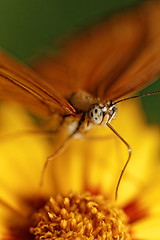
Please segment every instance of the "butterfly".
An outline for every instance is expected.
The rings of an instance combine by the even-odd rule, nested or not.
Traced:
[[[45,56],[35,62],[31,67],[27,67],[0,50],[0,98],[13,101],[17,101],[45,119],[52,117],[55,113],[62,117],[64,121],[70,117],[76,121],[72,127],[66,142],[78,132],[82,133],[94,125],[99,125],[108,126],[119,138],[127,146],[129,153],[128,159],[121,173],[117,186],[116,195],[118,190],[119,184],[125,169],[131,157],[131,149],[129,145],[116,131],[110,123],[117,116],[117,104],[127,99],[118,100],[119,98],[137,91],[152,81],[160,75],[160,29],[157,23],[160,22],[160,1],[146,2],[137,8],[121,13],[120,13],[106,21],[98,23],[86,30],[76,34],[65,42],[58,53]],[[46,167],[49,159],[53,158],[59,150],[47,159],[43,171]]]

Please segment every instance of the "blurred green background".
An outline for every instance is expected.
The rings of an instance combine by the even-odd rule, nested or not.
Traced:
[[[96,21],[115,12],[135,6],[143,0],[114,0],[110,1],[104,0],[82,0],[78,1],[72,0],[0,0],[0,45],[10,53],[25,62],[28,62],[31,57],[38,53],[54,40],[63,36],[71,33],[75,30],[80,29],[85,25]],[[160,93],[159,95],[143,98],[142,102],[149,122],[160,123]],[[143,93],[160,90],[160,79],[153,84],[142,91]]]

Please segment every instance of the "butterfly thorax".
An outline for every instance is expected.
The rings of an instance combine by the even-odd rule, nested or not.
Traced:
[[[77,112],[78,113],[82,113],[83,115],[84,121],[87,121],[89,125],[90,122],[94,124],[105,125],[105,124],[110,122],[117,114],[117,107],[114,103],[114,102],[110,100],[103,102],[101,102],[99,98],[96,98],[91,95],[91,94],[84,92],[75,92],[69,97],[69,101],[72,106],[74,107]]]
[[[88,112],[91,107],[94,103],[99,102],[99,99],[98,99],[94,97],[90,94],[86,92],[78,91],[80,92],[75,92],[72,94],[71,95],[68,99],[70,103],[75,109],[78,112],[76,113],[81,113],[81,112],[83,113]]]

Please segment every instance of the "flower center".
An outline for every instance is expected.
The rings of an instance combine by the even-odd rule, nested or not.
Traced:
[[[59,240],[68,239],[72,239],[79,240],[84,239],[91,240],[96,239],[119,240],[130,240],[131,238],[129,232],[129,226],[127,223],[128,220],[126,214],[120,209],[115,207],[101,196],[93,196],[88,193],[82,195],[70,194],[67,196],[59,195],[55,197],[56,198],[51,197],[44,207],[34,214],[32,220],[32,227],[30,227],[30,232],[34,235],[36,240],[55,239]]]

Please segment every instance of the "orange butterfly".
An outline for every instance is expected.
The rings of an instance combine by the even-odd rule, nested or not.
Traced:
[[[75,118],[76,124],[68,138],[69,140],[76,132],[85,130],[89,127],[96,124],[106,125],[127,145],[129,152],[129,157],[121,173],[117,187],[117,190],[123,173],[129,161],[131,154],[131,150],[128,144],[113,128],[110,124],[111,120],[116,116],[117,111],[117,107],[114,101],[126,94],[137,91],[160,75],[160,28],[158,24],[160,21],[160,1],[154,1],[143,4],[138,8],[117,15],[105,22],[95,25],[88,30],[78,34],[65,43],[61,51],[56,55],[44,57],[32,66],[33,70],[21,64],[13,59],[0,50],[0,98],[4,99],[17,101],[25,105],[31,110],[45,118],[47,118],[57,112],[64,119],[71,116]],[[48,163],[46,162],[44,169]]]

